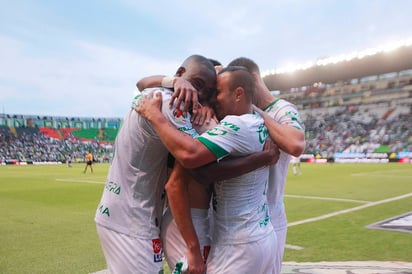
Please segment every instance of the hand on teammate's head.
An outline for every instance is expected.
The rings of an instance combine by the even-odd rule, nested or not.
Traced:
[[[194,114],[196,113],[198,108],[198,92],[189,81],[181,77],[176,77],[174,84],[174,91],[172,96],[169,102],[169,107],[172,108],[175,102],[175,108],[180,108],[181,104],[184,103],[183,112],[186,113],[191,108]]]

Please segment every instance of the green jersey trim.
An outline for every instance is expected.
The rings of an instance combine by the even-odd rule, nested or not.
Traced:
[[[262,110],[264,111],[268,111],[266,110],[272,106],[277,103],[278,100],[279,102],[280,98],[275,99],[272,103],[271,103]]]
[[[214,143],[209,140],[208,139],[201,136],[200,135],[197,139],[203,144],[216,156],[217,160],[219,160],[228,155],[230,153],[226,151],[226,150]]]

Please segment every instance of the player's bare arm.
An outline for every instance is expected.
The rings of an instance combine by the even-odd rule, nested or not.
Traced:
[[[162,75],[155,75],[151,76],[145,77],[141,79],[136,83],[136,87],[137,87],[139,91],[143,91],[144,89],[149,88],[160,87],[162,84],[162,79],[166,76]]]
[[[162,99],[162,95],[157,92],[154,96],[151,94],[144,96],[135,109],[139,114],[150,122],[157,132],[161,140],[171,154],[186,168],[196,168],[212,162],[216,160],[216,156],[205,146],[201,142],[182,132],[175,128],[166,118],[161,111]]]
[[[218,162],[214,162],[198,168],[190,170],[191,175],[195,178],[197,182],[204,184],[210,184],[215,182],[229,179],[240,176],[244,174],[265,166],[276,164],[279,159],[280,153],[278,146],[269,138],[266,141],[263,152],[254,153],[243,157],[228,157],[223,159]]]
[[[177,226],[187,246],[187,253],[186,253],[189,269],[189,273],[205,273],[205,266],[202,255],[200,251],[201,250],[198,238],[192,221],[190,209],[191,208],[190,201],[191,197],[189,197],[189,183],[194,180],[189,174],[187,170],[182,167],[177,161],[165,187],[168,196],[169,206]],[[208,200],[205,206],[208,206]],[[198,198],[205,199],[204,197],[200,197]],[[190,195],[194,195],[192,191]]]

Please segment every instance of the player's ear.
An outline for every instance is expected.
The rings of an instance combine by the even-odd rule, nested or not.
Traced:
[[[235,95],[236,101],[239,101],[241,97],[244,93],[244,89],[243,88],[239,86],[239,87],[236,88],[234,92],[235,92]]]
[[[179,67],[177,71],[176,70],[176,75],[177,77],[181,77],[186,71],[187,70],[183,67]]]

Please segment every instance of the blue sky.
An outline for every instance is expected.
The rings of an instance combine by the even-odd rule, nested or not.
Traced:
[[[0,109],[2,113],[19,114],[95,117],[122,117],[128,110],[137,80],[145,76],[155,74],[173,75],[183,60],[191,54],[199,54],[219,60],[224,64],[239,56],[245,56],[255,60],[263,71],[284,67],[291,64],[300,64],[321,58],[379,46],[392,41],[412,38],[412,0],[334,0],[194,1],[82,0],[63,1],[41,0],[0,0],[2,4],[0,11]]]

